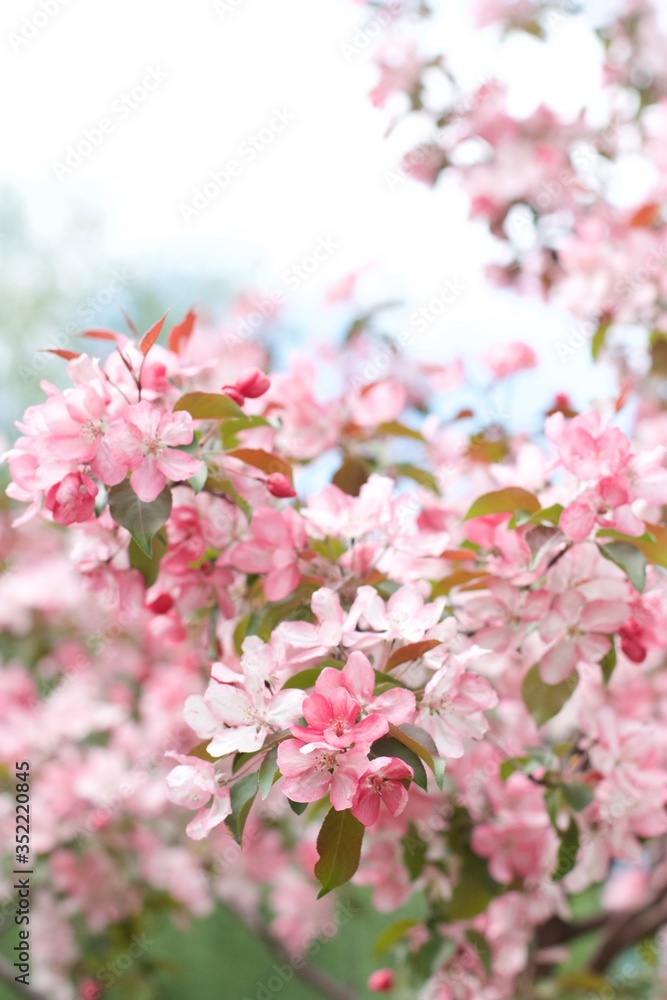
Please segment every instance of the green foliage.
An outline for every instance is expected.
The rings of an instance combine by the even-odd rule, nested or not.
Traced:
[[[365,829],[362,823],[354,817],[349,809],[338,811],[332,808],[325,818],[317,839],[317,847],[319,859],[315,866],[314,873],[321,886],[318,898],[347,882],[357,871]]]
[[[540,676],[539,665],[535,664],[529,671],[525,677],[522,686],[522,694],[524,702],[538,726],[545,724],[548,720],[557,715],[574,692],[579,680],[578,673],[574,671],[563,681],[555,685],[545,683]]]
[[[116,523],[126,528],[141,551],[150,559],[152,555],[152,539],[169,518],[172,507],[172,495],[170,489],[165,487],[155,500],[148,502],[141,501],[134,491],[128,479],[109,489],[109,510]]]

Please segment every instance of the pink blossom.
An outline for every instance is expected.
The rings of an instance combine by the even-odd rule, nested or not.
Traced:
[[[243,684],[220,683],[214,679],[210,682],[204,697],[193,695],[188,698],[185,705],[185,719],[198,736],[204,739],[211,739],[207,749],[212,756],[220,757],[233,752],[250,752],[260,749],[271,733],[290,727],[301,715],[304,692],[296,689],[282,691],[273,696],[260,674],[251,674],[239,679]]]
[[[466,670],[460,661],[451,658],[449,663],[437,671],[426,686],[424,696],[418,711],[418,722],[433,738],[442,757],[461,757],[464,752],[463,738],[481,739],[490,726],[483,713],[498,703],[497,695],[489,683],[483,678]]]
[[[602,428],[600,415],[595,410],[567,421],[559,411],[547,419],[545,429],[547,437],[555,443],[563,466],[583,480],[599,480],[605,477],[613,477],[625,470],[630,460],[630,442],[620,429],[611,427]]]
[[[628,605],[620,601],[600,600],[589,601],[579,592],[573,590],[557,596],[551,609],[541,624],[539,630],[541,638],[552,645],[540,659],[540,674],[546,683],[557,684],[569,676],[579,660],[591,663],[598,663],[610,648],[608,634],[616,632],[628,618]]]
[[[101,463],[100,476],[106,484],[113,485],[122,481],[127,471],[131,470],[130,483],[140,499],[145,502],[152,502],[165,487],[167,480],[180,481],[192,477],[200,471],[202,464],[200,460],[173,446],[189,444],[193,437],[192,417],[186,412],[169,413],[158,410],[145,400],[127,408],[122,421],[115,422],[108,430],[104,440],[109,451]]]
[[[497,344],[486,351],[482,356],[485,362],[499,380],[519,371],[536,367],[538,360],[536,353],[525,343],[518,341]]]
[[[433,602],[426,604],[418,588],[412,585],[406,585],[396,590],[385,604],[378,592],[372,587],[360,587],[350,615],[357,613],[360,626],[367,625],[377,633],[377,637],[388,641],[399,639],[412,643],[420,641],[428,630],[434,627],[440,619],[445,603],[445,598],[438,598]]]
[[[166,777],[170,800],[183,807],[199,811],[186,828],[186,834],[196,840],[203,839],[216,826],[227,818],[231,813],[232,809],[229,789],[218,784],[214,767],[210,762],[174,753],[167,754],[180,762]]]
[[[290,739],[280,744],[278,750],[278,766],[283,776],[282,789],[286,796],[296,802],[310,802],[317,801],[329,792],[332,806],[337,810],[350,809],[360,779],[368,767],[367,751],[357,746],[346,749],[335,749],[325,743],[304,743],[298,739]]]
[[[504,884],[508,884],[516,877],[545,876],[555,864],[557,837],[551,825],[544,803],[544,797],[540,789],[523,774],[513,773],[505,783],[495,781],[489,785],[492,810],[490,822],[478,824],[473,831],[472,848],[478,854],[489,859],[489,871],[495,879]]]
[[[391,722],[397,725],[412,720],[415,709],[415,697],[412,691],[396,687],[377,696],[374,695],[376,680],[374,671],[367,657],[360,650],[351,653],[343,669],[339,670],[326,666],[316,680],[316,691],[328,697],[337,689],[344,687],[360,706],[362,715],[366,716],[375,713],[385,717]]]
[[[359,721],[360,706],[349,694],[344,687],[335,687],[327,697],[316,690],[312,695],[306,697],[303,703],[303,715],[307,723],[306,727],[294,726],[290,732],[299,739],[310,742],[324,742],[331,747],[340,748],[348,747],[353,744],[368,747],[373,742],[388,732],[388,719],[376,714],[372,714]]]
[[[264,506],[254,512],[250,528],[251,539],[236,544],[227,555],[230,565],[246,573],[264,574],[263,586],[267,599],[273,601],[281,600],[294,590],[299,583],[298,550],[304,546],[306,540],[305,531],[300,516],[292,510],[278,511]]]
[[[400,814],[406,806],[408,799],[408,792],[403,782],[414,775],[411,767],[398,758],[378,757],[371,761],[367,771],[361,776],[352,807],[352,814],[366,826],[372,826],[379,818],[381,802],[394,815]]]
[[[629,504],[630,494],[628,482],[622,475],[604,477],[593,487],[586,490],[571,504],[563,510],[559,522],[559,527],[572,540],[581,541],[587,538],[595,526],[611,527],[624,534],[639,536],[645,532],[645,525],[633,512]]]

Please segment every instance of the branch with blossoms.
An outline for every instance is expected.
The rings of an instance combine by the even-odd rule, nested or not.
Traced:
[[[586,353],[612,361],[620,370],[619,408],[633,386],[660,408],[667,365],[664,280],[666,239],[664,160],[667,131],[667,76],[661,54],[667,41],[659,3],[628,1],[591,12],[583,5],[542,0],[519,0],[515,3],[475,0],[471,7],[477,31],[506,57],[519,36],[538,59],[569,21],[578,32],[587,32],[591,61],[601,78],[595,103],[605,111],[593,114],[582,91],[580,106],[567,115],[548,98],[541,100],[538,80],[532,109],[516,115],[514,94],[501,73],[471,82],[454,68],[460,40],[434,54],[431,20],[419,21],[407,7],[387,27],[374,53],[378,80],[370,96],[374,104],[391,107],[396,129],[413,117],[428,128],[425,138],[385,175],[390,191],[409,180],[435,187],[445,173],[458,184],[468,203],[470,218],[487,228],[497,252],[485,272],[492,283],[553,304],[571,317],[563,335],[551,348],[559,360],[574,363]],[[635,350],[638,333],[649,353]],[[405,126],[406,144],[412,144],[414,131]],[[617,197],[621,188],[628,194],[621,204]]]
[[[46,401],[30,408],[19,425],[22,435],[9,453],[13,497],[30,505],[26,517],[59,524],[78,539],[73,554],[92,587],[110,586],[149,623],[156,640],[207,666],[208,687],[184,701],[190,743],[170,749],[169,799],[194,813],[186,833],[199,842],[221,834],[242,848],[235,861],[248,878],[263,849],[276,851],[274,937],[290,947],[311,907],[327,907],[329,894],[347,882],[371,888],[375,907],[391,912],[415,896],[424,900],[425,917],[398,921],[378,943],[378,955],[393,954],[398,971],[378,970],[374,988],[432,989],[456,982],[476,996],[491,983],[499,996],[510,996],[532,969],[560,976],[553,949],[586,931],[611,934],[610,922],[580,925],[569,917],[570,900],[604,880],[615,893],[617,863],[656,848],[667,829],[667,767],[661,738],[661,668],[667,625],[667,532],[660,520],[667,493],[664,447],[644,448],[597,411],[577,415],[552,406],[541,447],[495,428],[492,436],[456,412],[450,421],[421,417],[442,389],[463,379],[463,367],[409,366],[397,353],[394,368],[377,381],[353,377],[339,397],[319,403],[311,367],[267,375],[255,367],[226,376],[192,316],[169,331],[166,348],[158,344],[161,322],[139,340],[111,331],[87,331],[115,348],[103,363],[84,354],[66,358],[72,386],[62,391],[45,382]],[[294,470],[333,448],[341,461],[332,482],[301,497]],[[534,362],[531,354],[510,348],[484,358],[493,378],[510,378]],[[365,367],[369,342],[358,335],[347,349],[350,369]],[[634,932],[607,935],[604,956],[635,940]],[[557,918],[568,928],[554,943],[542,929]],[[637,891],[638,909],[655,891],[649,876]],[[524,957],[510,970],[502,964],[509,945]],[[301,913],[290,911],[296,891]]]

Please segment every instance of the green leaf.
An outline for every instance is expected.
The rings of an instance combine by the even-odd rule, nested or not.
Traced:
[[[269,421],[259,416],[241,416],[243,417],[225,419],[220,428],[220,433],[223,449],[227,450],[241,446],[240,445],[238,434],[246,430],[252,429],[261,426],[271,426]]]
[[[156,499],[148,503],[141,501],[131,487],[129,480],[125,481],[109,489],[109,510],[115,522],[129,530],[138,547],[150,558],[152,554],[152,539],[169,518],[172,507],[172,496],[169,488],[165,488]]]
[[[447,921],[466,920],[476,916],[485,911],[493,898],[499,894],[501,888],[490,875],[486,861],[474,854],[468,847],[463,852],[461,869],[459,875],[459,880],[453,891],[451,898],[445,903],[443,916]]]
[[[614,641],[614,636],[609,636],[611,644],[609,651],[605,654],[600,662],[600,667],[601,667],[605,684],[608,684],[610,680],[617,663],[617,656]]]
[[[370,463],[365,458],[353,456],[344,460],[342,465],[332,477],[332,483],[345,493],[351,496],[358,496],[362,487],[367,481],[372,470]]]
[[[204,488],[209,476],[209,470],[205,462],[202,461],[199,472],[197,472],[194,476],[189,478],[187,481],[192,488],[195,494],[198,495]]]
[[[297,689],[304,690],[314,685],[324,668],[322,665],[316,667],[306,668],[286,680],[282,687],[282,690],[289,689]]]
[[[210,742],[210,738],[205,740],[188,751],[187,756],[190,756],[213,763],[216,763],[218,759],[211,756],[208,751],[207,748]]]
[[[303,814],[308,807],[309,803],[296,802],[288,798],[288,802],[292,811],[297,815]]]
[[[242,645],[245,639],[247,633],[247,629],[250,621],[250,614],[247,614],[240,619],[233,633],[233,638],[234,648],[239,658],[242,654]]]
[[[406,723],[399,727],[389,722],[389,734],[421,758],[434,773],[438,787],[442,792],[444,781],[445,763],[440,757],[432,737],[420,727]]]
[[[406,462],[396,463],[395,468],[400,475],[411,479],[438,495],[440,492],[437,481],[433,474],[410,463]]]
[[[147,587],[151,587],[156,581],[158,576],[160,563],[168,548],[167,538],[165,530],[159,530],[153,538],[151,555],[147,555],[139,546],[135,540],[131,539],[128,551],[130,565],[142,574]]]
[[[317,588],[315,584],[301,582],[288,598],[281,601],[266,604],[261,614],[254,633],[265,642],[269,641],[273,632],[282,621],[303,621],[312,622],[314,618],[311,607],[311,601],[312,595]]]
[[[414,823],[410,823],[408,827],[408,831],[405,836],[401,838],[403,861],[412,881],[416,880],[421,874],[423,870],[428,848],[427,842],[422,839]]]
[[[528,755],[520,757],[515,757],[504,760],[501,764],[499,770],[501,780],[506,781],[509,776],[516,771],[520,771],[525,774],[532,774],[537,770],[543,768],[549,768],[553,763],[553,758],[549,751],[545,751],[544,756]]]
[[[636,590],[641,594],[644,589],[646,578],[646,568],[647,560],[645,555],[636,545],[621,541],[615,541],[607,544],[598,544],[599,550],[603,557],[612,562],[623,570]]]
[[[637,537],[625,535],[612,529],[602,529],[598,531],[597,538],[612,538],[618,541],[622,541],[634,546],[644,553],[649,564],[667,567],[667,527],[657,524],[645,523],[647,530],[642,536]]]
[[[332,808],[326,815],[317,839],[317,847],[319,859],[315,866],[314,873],[322,887],[317,898],[321,898],[333,889],[349,881],[358,869],[361,849],[365,829],[364,825],[354,817],[349,809],[338,811]]]
[[[406,684],[398,679],[379,670],[374,670],[375,677],[376,681],[375,692],[376,695],[392,688],[399,687],[408,690],[412,689]]]
[[[473,928],[466,930],[466,936],[471,945],[474,947],[485,969],[487,976],[490,976],[492,971],[492,950],[486,937],[478,931]]]
[[[328,536],[324,539],[309,539],[309,548],[324,558],[333,563],[337,563],[340,558],[346,551],[346,547],[344,543],[338,539]]]
[[[604,345],[607,332],[611,325],[611,319],[605,319],[597,328],[591,342],[591,353],[594,360],[597,360],[598,356]]]
[[[223,419],[232,417],[239,418],[245,416],[242,409],[229,397],[223,394],[200,392],[192,392],[181,397],[174,406],[173,412],[186,411],[195,419]]]
[[[277,757],[278,747],[273,747],[266,755],[263,760],[257,776],[259,792],[262,800],[266,799],[274,783],[280,775],[277,766]]]
[[[258,791],[256,774],[250,774],[240,779],[230,787],[230,796],[232,808],[232,813],[225,822],[236,842],[241,846],[244,827],[251,807]]]
[[[560,835],[560,844],[556,869],[552,874],[552,881],[559,881],[573,869],[576,863],[579,846],[580,837],[578,824],[574,818],[571,818],[569,825],[566,831]]]
[[[592,802],[594,797],[593,792],[588,785],[578,782],[574,782],[567,784],[563,784],[562,789],[564,798],[569,805],[576,811],[580,811],[586,808]]]
[[[251,522],[252,512],[249,504],[237,491],[230,479],[214,474],[209,474],[205,484],[205,489],[210,492],[224,494],[238,506],[244,514],[248,522]]]
[[[374,951],[375,958],[379,959],[396,944],[403,939],[407,931],[420,923],[415,919],[409,919],[405,918],[392,924],[381,932],[375,942]]]
[[[499,513],[513,513],[517,511],[524,511],[533,514],[540,510],[540,502],[535,495],[519,487],[510,487],[488,493],[478,498],[471,506],[464,520]]]
[[[563,793],[563,785],[547,788],[545,795],[545,804],[550,821],[553,827],[558,831],[557,823],[559,815],[566,805]]]
[[[537,525],[546,524],[557,526],[564,508],[561,504],[554,504],[547,508],[541,509],[532,514],[527,511],[517,511],[508,523],[508,527],[511,529],[529,524]]]
[[[522,757],[520,758],[513,758],[502,761],[499,768],[499,774],[502,781],[506,781],[511,774],[522,769],[521,765],[528,762],[528,757]]]
[[[427,791],[427,775],[420,757],[411,749],[392,736],[387,735],[380,738],[371,745],[370,752],[371,759],[383,756],[396,757],[408,764],[413,770],[413,779],[417,785]]]
[[[376,434],[383,434],[401,437],[405,437],[424,442],[423,434],[397,421],[382,422],[377,428]]]
[[[554,716],[558,714],[573,693],[579,681],[579,676],[576,669],[563,681],[555,685],[545,683],[540,676],[539,665],[535,664],[527,673],[522,684],[522,695],[525,704],[538,726],[541,726]]]

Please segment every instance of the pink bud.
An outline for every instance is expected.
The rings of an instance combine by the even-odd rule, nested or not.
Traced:
[[[147,609],[151,611],[153,614],[160,615],[168,613],[173,608],[174,604],[173,598],[168,593],[162,593],[157,598],[147,605]]]
[[[242,406],[244,402],[244,396],[235,386],[227,385],[222,386],[222,392],[234,401],[237,405]]]
[[[268,476],[266,482],[267,488],[272,495],[279,498],[287,498],[296,496],[296,493],[289,478],[285,475],[281,473],[273,473]]]
[[[270,385],[270,380],[259,368],[246,368],[237,379],[235,385],[236,389],[246,397],[251,398],[257,398],[264,394],[268,389]]]
[[[93,516],[98,487],[93,480],[79,472],[73,472],[66,475],[60,483],[56,484],[49,489],[45,498],[45,506],[47,510],[51,511],[56,522],[63,525],[87,521]]]
[[[99,982],[92,978],[86,978],[81,983],[79,987],[79,996],[80,1000],[99,1000],[102,996],[102,988]]]
[[[368,988],[374,992],[390,992],[394,986],[394,973],[388,969],[380,969],[371,974],[368,981]]]

